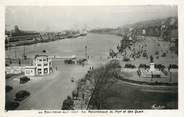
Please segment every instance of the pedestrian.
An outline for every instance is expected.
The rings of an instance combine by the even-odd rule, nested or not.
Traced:
[[[19,58],[19,66],[21,66],[21,60]]]
[[[72,76],[71,81],[72,82],[74,82],[74,78]]]

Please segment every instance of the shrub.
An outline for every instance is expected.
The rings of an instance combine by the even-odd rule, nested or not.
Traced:
[[[8,85],[6,85],[6,90],[5,88],[6,92],[12,91],[11,90],[14,88]]]
[[[62,110],[73,110],[74,102],[70,96],[68,96],[67,99],[66,99],[63,101]]]
[[[147,54],[147,53],[144,52],[142,56],[145,57],[149,56]]]
[[[156,50],[155,55],[159,55],[159,51],[157,51]]]
[[[162,57],[166,57],[166,53],[165,52],[160,56]]]

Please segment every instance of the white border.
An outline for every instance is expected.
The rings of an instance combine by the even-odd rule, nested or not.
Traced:
[[[41,0],[1,0],[0,3],[0,57],[0,88],[0,116],[11,116],[15,117],[44,116],[52,116],[50,117],[57,116],[99,116],[97,117],[104,116],[142,116],[140,117],[145,116],[153,117],[157,116],[158,117],[162,116],[173,117],[173,116],[178,117],[184,117],[184,95],[183,91],[184,85],[184,76],[183,72],[184,66],[183,62],[184,54],[184,5],[184,1],[180,0],[72,0]],[[69,6],[73,5],[82,6],[80,5],[95,6],[109,6],[116,5],[120,6],[125,5],[176,5],[178,6],[179,34],[179,109],[177,110],[161,110],[163,111],[155,110],[144,110],[144,113],[138,114],[133,113],[133,114],[124,113],[118,114],[117,113],[111,114],[104,114],[92,113],[94,114],[89,113],[83,114],[79,113],[49,114],[38,114],[39,110],[37,111],[30,111],[32,110],[26,111],[19,111],[5,112],[4,109],[4,100],[5,96],[4,91],[5,84],[3,83],[5,82],[4,75],[5,66],[4,65],[4,54],[5,56],[4,47],[4,43],[5,13],[5,7],[11,5],[27,5],[32,6],[30,5],[36,6],[34,5],[41,6],[61,6],[65,5]]]

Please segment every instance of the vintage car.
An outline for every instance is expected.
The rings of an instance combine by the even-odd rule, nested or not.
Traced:
[[[22,101],[23,100],[29,96],[30,96],[30,93],[29,92],[25,90],[22,90],[20,91],[15,94],[15,100],[18,101]]]
[[[28,76],[24,76],[20,78],[20,84],[23,84],[31,80],[29,79],[31,78],[26,77]]]
[[[5,110],[15,110],[19,105],[19,103],[18,102],[10,101],[11,102],[6,102],[5,106]]]

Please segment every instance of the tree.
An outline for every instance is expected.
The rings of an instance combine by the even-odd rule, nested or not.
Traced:
[[[111,49],[110,48],[109,56],[113,58],[114,57],[116,56],[116,53]]]
[[[67,99],[66,99],[63,101],[62,110],[73,110],[74,102],[70,96],[68,96]]]

